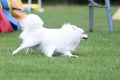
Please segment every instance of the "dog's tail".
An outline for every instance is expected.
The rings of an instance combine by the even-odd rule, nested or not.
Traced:
[[[42,28],[44,23],[41,18],[37,15],[33,14],[29,14],[27,15],[26,15],[24,19],[20,22],[20,24],[23,30],[28,29],[26,30],[31,29],[38,28]]]

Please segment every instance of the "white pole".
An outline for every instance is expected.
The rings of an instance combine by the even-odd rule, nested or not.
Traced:
[[[38,3],[40,9],[42,6],[42,4],[41,0],[38,0]]]
[[[39,10],[39,12],[43,12],[44,10],[42,7],[42,0],[38,0]]]
[[[28,11],[31,11],[31,8],[32,0],[28,0]]]
[[[31,5],[32,1],[33,0],[28,0],[28,4]]]

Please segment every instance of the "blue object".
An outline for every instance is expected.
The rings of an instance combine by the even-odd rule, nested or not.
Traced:
[[[113,33],[113,25],[112,20],[111,9],[110,4],[110,0],[105,0],[107,13],[109,26],[110,32],[111,33]]]
[[[107,12],[108,20],[109,27],[110,33],[113,33],[114,32],[113,27],[112,18],[110,4],[110,0],[105,0],[105,4],[106,6],[101,5],[97,3],[93,0],[89,0],[90,4],[89,2],[89,31],[91,31],[92,33],[93,29],[93,17],[94,11],[94,7],[105,7]]]
[[[24,9],[22,10],[27,11],[34,11],[34,9],[30,7],[24,7]]]
[[[11,14],[9,10],[9,6],[7,0],[0,0],[2,4],[3,8],[3,11],[7,17],[14,30],[20,30],[21,28],[20,24],[18,22]]]

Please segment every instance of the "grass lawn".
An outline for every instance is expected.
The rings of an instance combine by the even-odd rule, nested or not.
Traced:
[[[7,34],[1,34],[0,32],[0,80],[120,80],[120,21],[113,21],[114,25],[114,34],[109,34],[109,30],[108,25],[106,11],[104,8],[95,8],[94,17],[94,32],[90,32],[88,31],[89,19],[89,8],[86,6],[45,6],[45,12],[41,13],[35,12],[30,12],[37,14],[42,18],[45,23],[44,24],[45,27],[54,28],[59,28],[62,24],[70,22],[72,24],[79,26],[84,29],[87,34],[89,34],[89,39],[86,41],[82,41],[81,43],[73,54],[75,54],[79,56],[79,58],[73,58],[56,56],[52,58],[49,58],[39,52],[35,52],[33,51],[28,55],[25,54],[25,50],[20,51],[16,56],[12,56],[12,51],[18,47],[21,43],[21,41],[18,37],[21,32],[22,31],[15,31],[11,33]],[[118,7],[116,6],[112,6],[112,13],[114,14]]]

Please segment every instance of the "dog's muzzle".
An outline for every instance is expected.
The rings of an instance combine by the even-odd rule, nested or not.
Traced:
[[[89,36],[85,34],[83,34],[82,39],[87,40]]]

